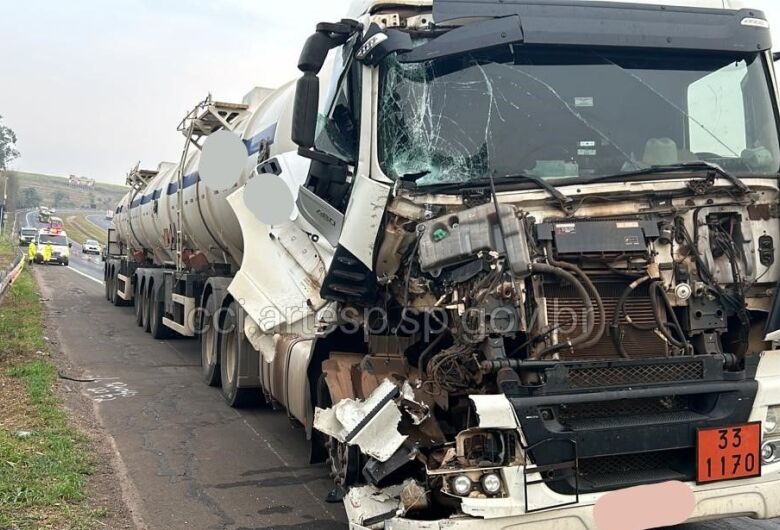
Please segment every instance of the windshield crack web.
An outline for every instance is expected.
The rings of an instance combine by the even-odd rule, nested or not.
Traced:
[[[429,184],[459,182],[478,176],[486,176],[488,169],[488,148],[491,138],[491,124],[494,113],[503,121],[503,117],[497,105],[489,77],[480,67],[480,79],[453,81],[446,76],[436,77],[432,76],[430,63],[403,64],[393,59],[388,66],[385,85],[380,103],[381,107],[380,114],[385,117],[380,126],[382,153],[387,171],[395,177],[419,176],[418,184]],[[478,141],[452,117],[452,112],[443,111],[450,105],[448,94],[458,91],[457,101],[471,100],[474,105],[483,105],[478,100],[488,98],[489,104],[483,117],[485,121],[484,137]]]

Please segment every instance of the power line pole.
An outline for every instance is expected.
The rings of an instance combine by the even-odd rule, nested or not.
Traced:
[[[7,209],[7,197],[8,177],[7,173],[4,169],[0,174],[3,178],[3,184],[2,201],[0,201],[0,234],[4,233],[6,221]]]

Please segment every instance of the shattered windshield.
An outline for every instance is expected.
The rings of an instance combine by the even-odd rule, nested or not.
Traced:
[[[698,161],[714,162],[737,175],[777,173],[780,168],[780,145],[765,66],[761,54],[612,50],[576,47],[537,47],[514,45],[421,63],[403,64],[393,54],[382,64],[379,110],[379,163],[389,177],[415,180],[420,185],[467,182],[491,175],[499,177],[522,173],[549,179],[604,176],[656,166]]]

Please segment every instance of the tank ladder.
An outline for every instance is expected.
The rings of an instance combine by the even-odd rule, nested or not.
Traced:
[[[177,221],[175,242],[177,259],[176,268],[179,273],[182,269],[183,233],[183,192],[185,176],[185,166],[191,145],[201,151],[203,139],[222,129],[232,131],[248,114],[249,105],[241,103],[233,103],[214,101],[210,93],[206,99],[197,104],[184,118],[178,126],[177,130],[183,134],[185,139],[177,174]],[[217,238],[208,230],[213,241],[218,242]],[[221,248],[224,253],[227,249]]]
[[[154,170],[150,170],[140,169],[140,161],[136,166],[131,169],[126,178],[126,184],[137,192],[143,191],[154,178],[158,175],[158,171]]]

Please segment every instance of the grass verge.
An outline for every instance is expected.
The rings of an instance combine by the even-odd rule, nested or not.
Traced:
[[[0,401],[3,411],[0,415],[0,528],[18,530],[48,529],[65,530],[86,530],[100,526],[99,520],[104,512],[89,505],[86,495],[86,481],[94,466],[87,438],[72,427],[54,391],[57,375],[56,368],[40,354],[48,351],[42,335],[43,319],[41,304],[31,274],[24,270],[0,307]]]
[[[14,258],[14,250],[13,243],[10,237],[4,234],[0,234],[0,271],[5,270],[6,267],[11,264]]]
[[[64,219],[65,229],[70,239],[82,244],[88,239],[93,239],[105,246],[107,239],[107,232],[89,221],[85,216],[79,215],[69,215]]]

